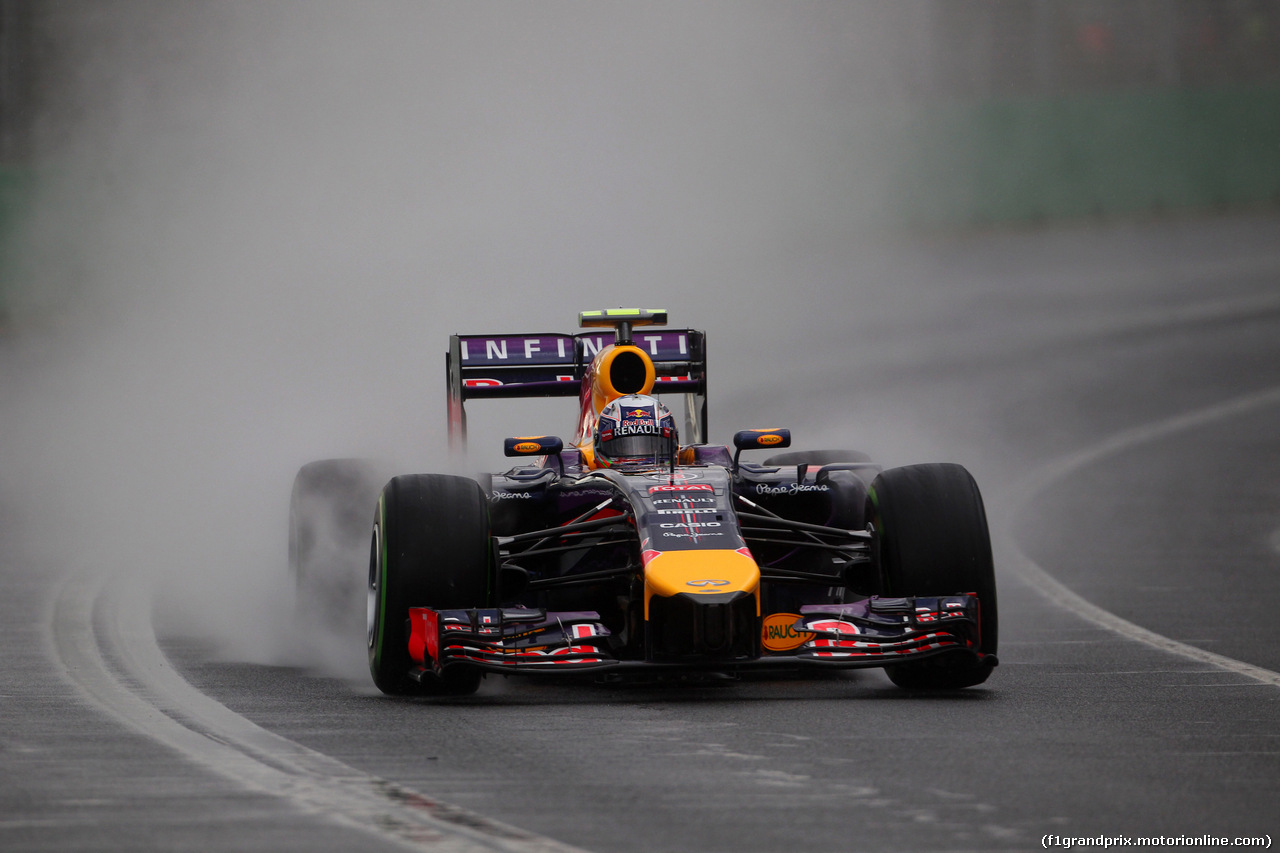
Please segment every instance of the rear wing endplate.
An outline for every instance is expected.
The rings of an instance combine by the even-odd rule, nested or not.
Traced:
[[[579,397],[586,368],[597,353],[615,341],[613,332],[603,331],[574,334],[452,335],[446,358],[449,439],[451,448],[462,449],[466,439],[466,401],[472,399],[503,399],[533,397]],[[696,436],[701,443],[707,443],[706,406],[706,333],[696,330],[645,330],[636,330],[632,343],[650,355],[657,375],[653,394],[683,393],[685,397],[685,435]]]

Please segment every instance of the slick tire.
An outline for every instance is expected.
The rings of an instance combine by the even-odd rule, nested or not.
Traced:
[[[882,589],[888,596],[943,595],[976,592],[980,603],[980,651],[985,655],[995,655],[998,639],[998,615],[993,562],[987,521],[980,492],[970,473],[959,465],[942,463],[909,466],[882,471],[870,486],[867,512],[876,530]],[[983,683],[990,674],[993,662],[976,661],[964,652],[943,655],[916,662],[884,667],[887,675],[897,686],[909,689],[958,689]]]
[[[407,675],[413,664],[409,654],[409,608],[464,609],[488,606],[492,588],[487,499],[478,483],[465,477],[425,474],[394,477],[386,484],[377,502],[369,558],[367,606],[367,637],[369,666],[376,687],[390,695],[458,695],[472,693],[478,688],[482,674],[478,669],[454,665],[442,677],[427,674],[420,683]]]
[[[359,636],[362,623],[362,591],[368,532],[368,515],[386,478],[382,473],[383,465],[367,459],[321,459],[304,465],[295,475],[290,498],[288,555],[290,570],[295,585],[299,611],[321,626]]]

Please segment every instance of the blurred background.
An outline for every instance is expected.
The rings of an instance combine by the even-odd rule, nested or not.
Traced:
[[[316,819],[305,779],[288,801],[256,797],[84,705],[95,653],[112,660],[112,634],[158,643],[184,679],[230,710],[375,776],[588,849],[848,849],[1031,849],[1044,834],[1271,835],[1277,782],[1273,696],[1253,678],[1120,639],[1052,590],[1050,580],[1148,631],[1258,666],[1280,669],[1280,457],[1275,428],[1280,342],[1280,0],[644,0],[0,0],[0,847],[30,849],[349,849],[360,846]],[[635,695],[497,682],[471,707],[373,701],[363,637],[365,542],[353,548],[351,624],[336,631],[295,599],[286,556],[290,490],[300,465],[329,457],[375,457],[400,472],[503,470],[503,436],[573,432],[573,401],[472,401],[469,458],[447,454],[444,355],[450,333],[571,332],[581,309],[666,307],[673,326],[707,331],[712,441],[749,427],[790,427],[797,449],[860,449],[884,464],[961,462],[979,481],[995,540],[1003,664],[987,687],[954,698],[897,696],[881,674]],[[131,577],[157,578],[154,625],[130,624],[135,587]],[[196,728],[203,715],[160,703],[156,713]]]
[[[992,478],[1008,455],[1018,401],[980,394],[947,368],[954,355],[1000,341],[1045,339],[1086,305],[1112,310],[1193,294],[1177,276],[1188,265],[1238,261],[1255,237],[1218,236],[1205,217],[1274,211],[1280,202],[1280,3],[1261,0],[899,0],[893,3],[625,2],[161,2],[157,0],[0,0],[0,496],[54,565],[164,565],[196,584],[183,595],[232,612],[261,578],[282,578],[289,483],[301,463],[330,456],[380,456],[403,470],[497,469],[502,435],[573,429],[563,403],[472,412],[474,457],[464,462],[445,457],[443,354],[450,332],[571,331],[578,310],[641,303],[669,308],[673,324],[709,331],[712,440],[747,426],[791,426],[799,444],[864,447],[894,463],[953,458]],[[902,396],[913,387],[935,401],[923,407]],[[1014,306],[1035,322],[1007,322]]]
[[[481,5],[482,11],[378,3],[367,15],[287,3],[270,12],[238,4],[189,4],[178,10],[157,3],[2,0],[0,18],[0,233],[10,234],[28,204],[39,167],[55,168],[92,119],[102,119],[108,92],[129,84],[152,89],[139,98],[179,92],[194,113],[202,107],[192,99],[222,96],[236,65],[295,61],[265,31],[275,19],[295,31],[285,37],[296,51],[326,23],[353,28],[351,43],[310,44],[336,72],[360,47],[358,33],[377,30],[379,19],[402,16],[421,27],[416,47],[410,30],[399,50],[432,52],[431,31],[455,18],[492,19],[496,30],[525,25],[584,42],[609,43],[611,17],[622,27],[667,21],[668,48],[688,37],[685,47],[725,73],[756,69],[742,89],[772,108],[798,65],[823,69],[805,93],[830,111],[818,119],[840,143],[876,150],[880,175],[872,219],[890,225],[955,225],[1275,204],[1280,191],[1276,146],[1280,136],[1280,4],[1268,0],[986,0],[970,3],[918,0],[891,3],[805,4],[803,8],[747,3],[740,12],[706,3],[702,13],[658,4],[647,13],[553,2],[537,13]],[[758,53],[719,54],[744,28],[751,30]],[[769,64],[792,39],[803,39],[810,54],[793,57],[784,68]],[[255,47],[276,57],[227,53],[226,36],[252,52],[254,31],[264,37]],[[684,82],[714,96],[716,81],[699,74]],[[720,13],[728,14],[722,30],[696,31]],[[201,77],[201,92],[184,88]]]

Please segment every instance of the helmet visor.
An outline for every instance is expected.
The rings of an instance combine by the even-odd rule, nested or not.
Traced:
[[[620,462],[636,464],[656,463],[661,464],[669,460],[673,453],[673,441],[671,437],[659,435],[643,434],[616,437],[600,443],[598,452],[608,460],[615,463]]]

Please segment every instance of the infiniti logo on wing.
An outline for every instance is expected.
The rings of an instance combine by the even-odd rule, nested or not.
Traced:
[[[706,580],[692,580],[687,582],[687,585],[698,587],[717,586],[722,586],[730,584],[728,580],[717,580],[708,579]]]

